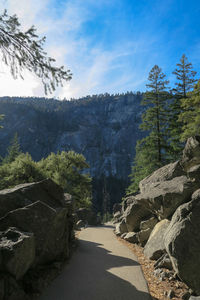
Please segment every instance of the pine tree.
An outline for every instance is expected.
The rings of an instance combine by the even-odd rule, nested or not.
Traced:
[[[167,103],[168,95],[166,86],[169,82],[164,78],[166,77],[164,73],[162,73],[162,69],[155,65],[151,70],[148,77],[149,83],[146,85],[149,90],[145,94],[143,99],[142,104],[148,107],[142,117],[142,123],[140,127],[143,130],[149,132],[149,135],[137,143],[136,150],[136,155],[135,157],[131,175],[130,175],[132,184],[130,186],[127,190],[127,193],[136,191],[140,180],[148,175],[153,171],[166,163],[167,141],[167,129],[166,124],[167,120],[167,116],[166,112],[167,108]]]
[[[9,146],[7,150],[7,154],[5,158],[3,160],[3,164],[5,163],[9,163],[13,162],[16,158],[18,156],[21,154],[20,146],[18,138],[18,134],[16,132],[12,140],[11,141]]]
[[[193,91],[187,94],[187,98],[185,98],[181,99],[181,105],[182,111],[180,115],[179,116],[179,121],[183,123],[181,138],[182,141],[185,141],[188,137],[200,134],[200,79],[196,85],[195,83],[194,89]]]
[[[175,84],[176,88],[173,89],[174,94],[173,99],[170,106],[169,117],[169,132],[170,156],[172,161],[178,159],[183,149],[184,145],[180,139],[181,133],[182,135],[182,130],[183,124],[179,116],[183,111],[181,104],[181,99],[187,99],[187,94],[191,89],[196,81],[195,76],[197,72],[193,71],[192,63],[188,62],[187,57],[183,54],[180,60],[180,63],[177,64],[177,67],[173,73],[176,77],[177,81]]]
[[[35,27],[33,26],[26,31],[21,30],[19,21],[16,15],[9,16],[6,10],[0,17],[0,50],[2,55],[2,59],[4,63],[10,67],[10,71],[13,77],[16,78],[20,77],[23,78],[23,68],[35,73],[42,81],[46,93],[54,91],[57,86],[62,85],[63,81],[71,79],[71,74],[69,70],[66,71],[63,66],[59,68],[54,65],[55,60],[52,58],[47,56],[47,53],[43,50],[43,46],[45,42],[45,37],[40,39],[36,33]]]
[[[176,75],[176,79],[179,81],[175,83],[176,88],[174,89],[176,96],[178,96],[181,98],[186,98],[187,96],[187,92],[188,92],[193,88],[194,84],[197,80],[195,78],[197,72],[193,71],[192,63],[188,62],[188,60],[184,53],[180,59],[180,63],[177,63],[177,67],[173,72],[174,75]]]

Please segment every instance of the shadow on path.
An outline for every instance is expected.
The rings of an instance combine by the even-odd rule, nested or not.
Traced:
[[[124,272],[130,276],[130,271],[133,272],[133,268],[139,265],[136,261],[128,258],[114,255],[104,248],[101,247],[104,245],[84,240],[79,240],[79,246],[68,265],[66,265],[60,276],[56,279],[39,300],[119,300],[147,300],[151,299],[149,294],[138,290],[129,282],[121,278],[120,277],[120,269],[118,269],[117,275],[113,274],[111,268],[122,268],[122,278],[124,276]],[[123,267],[131,267],[126,269]]]

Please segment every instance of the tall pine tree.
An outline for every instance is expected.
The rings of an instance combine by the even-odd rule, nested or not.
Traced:
[[[167,88],[168,81],[165,79],[166,75],[162,71],[156,64],[151,70],[148,77],[147,91],[144,95],[144,97],[141,104],[147,107],[142,117],[142,123],[140,127],[143,130],[148,132],[150,134],[148,136],[137,142],[136,150],[136,154],[133,165],[132,169],[131,178],[131,184],[127,190],[127,193],[135,192],[137,190],[139,181],[148,175],[153,171],[166,163],[167,141],[167,129],[166,125],[167,119],[167,115],[166,111],[167,107],[167,101],[168,97]]]
[[[172,161],[178,159],[183,149],[184,145],[180,138],[182,131],[183,124],[180,118],[179,120],[179,115],[183,113],[183,108],[181,105],[181,99],[187,99],[187,94],[191,89],[196,81],[195,76],[197,72],[193,71],[192,63],[188,62],[187,57],[183,54],[181,58],[179,63],[177,63],[177,67],[173,73],[176,77],[177,81],[175,84],[176,87],[173,90],[174,96],[173,94],[173,99],[170,106],[169,115],[169,132],[170,156]]]

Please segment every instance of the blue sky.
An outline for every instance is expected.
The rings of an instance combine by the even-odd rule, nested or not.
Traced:
[[[58,65],[63,64],[73,72],[73,79],[63,87],[58,89],[53,96],[63,98],[80,97],[85,95],[109,92],[114,93],[139,90],[144,91],[150,69],[156,64],[160,66],[173,86],[175,78],[172,72],[184,52],[200,76],[200,1],[172,0],[72,0],[19,0],[2,0],[0,10],[7,8],[10,14],[17,13],[24,29],[35,23],[39,34],[47,36],[46,51],[57,60]],[[43,96],[43,88],[39,80],[32,75],[25,72],[26,80],[17,82],[12,80],[5,67],[0,64],[5,75],[1,75],[1,79],[4,83],[0,88],[0,95]]]

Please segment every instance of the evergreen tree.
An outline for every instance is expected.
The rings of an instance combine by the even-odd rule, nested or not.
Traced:
[[[166,141],[166,122],[167,118],[166,111],[166,101],[168,97],[168,93],[166,91],[166,86],[170,81],[165,80],[166,74],[162,73],[162,69],[155,65],[150,72],[148,77],[149,83],[146,85],[150,90],[146,92],[143,99],[142,104],[143,105],[147,106],[146,112],[143,114],[142,119],[141,129],[150,132],[149,138],[150,138],[152,146],[152,151],[154,148],[154,155],[156,158],[155,162],[158,167],[162,165],[164,160],[164,153],[162,153],[163,148],[167,148]]]
[[[18,139],[18,135],[16,132],[13,138],[10,143],[10,145],[7,150],[7,154],[5,158],[3,159],[3,163],[9,163],[13,162],[16,158],[18,156],[21,154],[20,145]]]
[[[180,115],[179,116],[179,121],[183,123],[181,138],[182,141],[185,141],[188,137],[200,134],[200,79],[196,85],[195,83],[194,89],[193,91],[188,93],[186,98],[181,99],[181,105],[182,111]]]
[[[172,161],[178,159],[183,149],[184,145],[180,139],[181,133],[182,135],[182,130],[183,124],[179,116],[183,112],[183,108],[181,105],[181,99],[187,99],[187,94],[191,89],[196,81],[195,76],[197,72],[193,71],[192,63],[188,62],[187,57],[183,54],[173,74],[176,75],[177,82],[175,84],[176,88],[172,90],[174,93],[169,112],[169,132],[170,156]]]
[[[193,88],[194,84],[197,80],[195,79],[196,73],[197,72],[193,71],[192,63],[188,62],[188,60],[184,53],[180,59],[180,63],[177,63],[177,67],[173,72],[174,75],[176,75],[177,82],[175,84],[176,88],[174,89],[176,96],[178,96],[181,98],[186,98],[187,96],[187,92],[188,92]]]
[[[36,33],[35,27],[33,26],[26,31],[22,31],[20,27],[21,26],[16,15],[9,16],[5,10],[4,12],[0,17],[0,50],[2,55],[2,59],[4,63],[10,67],[10,71],[14,78],[20,77],[23,78],[23,69],[26,69],[30,71],[35,73],[42,81],[46,93],[54,91],[57,86],[62,85],[63,81],[71,79],[71,74],[69,70],[66,71],[62,65],[60,68],[54,66],[55,59],[47,56],[47,53],[43,50],[43,46],[45,41],[45,37],[40,39]]]
[[[134,192],[138,189],[138,182],[143,178],[150,174],[151,172],[165,164],[167,160],[166,155],[168,149],[167,142],[167,128],[166,124],[167,120],[167,103],[168,95],[166,86],[168,82],[165,78],[166,76],[156,64],[151,70],[148,77],[149,83],[146,85],[148,89],[144,96],[142,104],[148,107],[142,117],[142,123],[140,127],[143,130],[150,132],[148,136],[137,143],[136,150],[136,154],[130,177],[131,177],[131,184],[127,190],[127,193]]]

